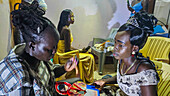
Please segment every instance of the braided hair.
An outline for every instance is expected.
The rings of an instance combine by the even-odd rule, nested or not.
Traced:
[[[21,31],[23,38],[25,41],[26,42],[31,41],[35,42],[39,42],[41,37],[44,37],[42,36],[44,32],[44,31],[48,26],[55,29],[55,27],[53,23],[48,19],[42,16],[45,14],[44,11],[41,10],[37,7],[39,6],[37,1],[33,1],[32,4],[28,5],[27,5],[20,3],[16,3],[14,7],[14,11],[11,12],[12,17],[12,21],[13,25]],[[17,10],[16,11],[16,6],[19,5],[19,9]]]
[[[62,29],[65,25],[68,25],[68,17],[72,11],[70,9],[66,9],[64,10],[63,10],[60,16],[59,25],[58,23],[58,28],[57,28],[60,34]]]
[[[127,22],[128,23],[126,23],[119,28],[118,32],[123,31],[129,31],[130,33],[130,41],[132,45],[136,45],[140,47],[138,48],[141,49],[144,45],[146,41],[149,34],[153,33],[154,29],[153,29],[155,25],[156,27],[157,20],[153,15],[149,14],[144,11],[140,11],[130,18],[129,19]]]

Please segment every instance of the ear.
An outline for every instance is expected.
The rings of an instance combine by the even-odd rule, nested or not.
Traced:
[[[30,43],[29,41],[29,47],[33,52],[35,49],[35,44],[32,40]]]
[[[137,52],[139,49],[139,47],[135,45],[133,45],[132,50],[133,51]]]

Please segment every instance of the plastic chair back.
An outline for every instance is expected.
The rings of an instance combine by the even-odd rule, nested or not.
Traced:
[[[153,61],[155,65],[156,69],[160,79],[158,85],[157,84],[158,91],[157,89],[158,96],[169,96],[170,94],[170,89],[169,91],[170,87],[170,73],[169,68],[170,70],[170,65],[166,63],[157,61]]]
[[[170,38],[160,37],[152,36],[154,37],[148,37],[146,44],[144,46],[139,52],[142,53],[143,56],[145,57],[149,57],[151,61],[152,60],[156,60],[156,58],[160,58],[167,59],[169,60],[170,46]]]

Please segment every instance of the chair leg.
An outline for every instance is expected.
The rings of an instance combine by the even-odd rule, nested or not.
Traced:
[[[99,57],[98,62],[99,60],[98,65],[99,66],[98,69],[99,75],[102,75],[103,73],[103,68],[105,61],[105,54],[106,53],[102,52]]]

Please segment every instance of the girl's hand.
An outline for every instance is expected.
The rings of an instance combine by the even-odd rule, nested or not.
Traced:
[[[105,85],[106,81],[103,79],[95,81],[94,81],[92,85],[95,85],[93,86],[97,87],[97,90],[98,88],[100,92],[101,90]]]
[[[71,71],[76,68],[78,62],[76,58],[74,57],[73,57],[69,59],[64,66],[66,72],[67,71]]]

